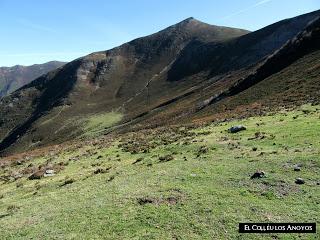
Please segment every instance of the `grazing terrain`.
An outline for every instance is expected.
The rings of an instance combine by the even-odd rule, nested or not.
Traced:
[[[320,10],[278,22],[253,32],[247,30],[211,25],[189,18],[151,35],[139,38],[107,51],[96,52],[72,61],[29,82],[20,80],[20,73],[15,74],[17,81],[3,87],[0,70],[0,94],[6,95],[0,101],[0,239],[245,239],[262,239],[260,234],[238,234],[238,222],[320,222]],[[320,239],[319,231],[315,234],[265,234],[263,239]],[[22,70],[23,76],[30,76]]]
[[[18,65],[11,67],[0,67],[0,98],[7,95],[25,85],[29,83],[42,75],[47,73],[55,69],[64,65],[66,63],[56,61],[52,61],[47,63],[41,64],[37,64],[30,66],[24,66]]]
[[[303,105],[295,110],[283,110],[260,117],[255,117],[219,123],[213,123],[202,126],[186,125],[135,132],[114,136],[103,136],[90,140],[79,141],[3,158],[1,162],[0,181],[0,239],[254,239],[262,239],[260,234],[241,234],[237,232],[239,222],[320,222],[320,161],[320,106]],[[319,234],[266,234],[264,239],[318,239]],[[236,133],[228,133],[228,128],[240,124],[244,125],[246,130]],[[262,178],[250,179],[256,171],[263,171],[266,175]],[[300,177],[305,183],[300,185],[294,182]]]

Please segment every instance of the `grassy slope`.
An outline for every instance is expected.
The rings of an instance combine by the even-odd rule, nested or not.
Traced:
[[[108,112],[110,113],[100,114],[94,115],[84,120],[81,120],[82,122],[84,134],[86,136],[96,136],[100,134],[98,133],[105,131],[105,129],[109,128],[116,124],[116,123],[120,122],[123,116],[121,113],[117,112]]]
[[[214,119],[221,119],[234,117],[239,119],[239,116],[257,115],[263,112],[267,112],[271,109],[281,109],[282,106],[289,107],[299,106],[307,102],[319,103],[320,93],[320,86],[319,82],[320,76],[320,51],[317,50],[299,59],[295,62],[281,71],[266,78],[262,81],[238,94],[227,98],[217,103],[210,106],[197,114],[194,118],[195,120],[200,119],[207,121]]]
[[[188,130],[183,128],[173,131],[166,129],[160,134],[157,130],[128,134],[121,139],[115,139],[110,143],[94,141],[86,146],[59,154],[30,160],[35,166],[47,162],[66,162],[66,168],[53,177],[27,181],[26,176],[15,181],[0,181],[0,239],[239,239],[261,239],[261,235],[238,235],[237,230],[239,222],[320,222],[320,195],[319,184],[320,164],[319,160],[320,144],[319,107],[304,106],[312,111],[301,111],[285,112],[263,117],[258,117]],[[0,172],[2,176],[27,168],[30,162],[26,162],[21,165],[3,168]],[[240,123],[245,124],[249,130],[234,134],[230,134],[225,131],[228,127]],[[318,235],[284,235],[278,234],[278,239],[317,239]],[[264,179],[250,180],[250,175],[258,169],[264,170],[268,176]],[[174,160],[160,163],[159,156],[172,155]],[[307,180],[305,185],[297,185],[293,182],[298,176]],[[293,171],[293,166],[298,163],[304,164],[300,173]],[[247,140],[260,131],[265,137],[261,139]],[[106,173],[94,174],[94,170],[110,168]],[[67,179],[73,179],[74,183],[60,187]],[[147,200],[152,203],[139,204],[139,199]],[[274,235],[264,235],[265,239],[274,239]],[[145,154],[136,150],[143,148],[148,149]],[[143,158],[140,162],[133,164],[138,158]],[[199,149],[209,148],[199,153]],[[257,147],[257,151],[253,151],[252,147]]]

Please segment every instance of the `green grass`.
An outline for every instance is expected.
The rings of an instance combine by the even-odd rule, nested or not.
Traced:
[[[81,119],[84,133],[85,136],[95,136],[106,129],[111,127],[117,123],[120,122],[123,116],[121,113],[117,112],[108,112],[110,113],[100,114],[94,115],[82,120]]]
[[[320,234],[238,234],[238,222],[315,222],[319,224],[320,214],[320,192],[319,188],[320,162],[320,142],[319,107],[303,106],[303,108],[290,112],[284,112],[273,115],[211,125],[202,128],[192,129],[169,143],[163,144],[164,140],[172,139],[179,133],[166,129],[162,135],[157,132],[140,132],[122,137],[122,142],[132,142],[131,144],[155,144],[149,151],[132,154],[120,147],[121,139],[115,139],[109,144],[91,144],[55,155],[31,160],[36,165],[48,161],[57,162],[68,162],[67,166],[54,177],[31,181],[24,177],[16,181],[0,182],[0,239],[272,239],[276,236],[280,239],[318,239]],[[236,124],[244,124],[248,129],[233,135],[225,130]],[[28,162],[22,165],[0,170],[1,176],[27,167]],[[259,169],[265,171],[267,178],[251,180],[249,176]],[[88,122],[88,129],[99,127],[104,118],[100,116]],[[160,163],[159,156],[174,155],[174,160]],[[307,182],[303,185],[297,185],[293,182],[299,176]],[[92,173],[98,168],[105,169],[110,167],[109,171],[99,174]],[[298,172],[293,171],[293,165],[302,163],[302,170]],[[265,138],[248,140],[260,131]],[[138,203],[139,199],[148,199],[154,202],[142,205]],[[60,187],[66,179],[74,179],[74,183]],[[197,156],[202,146],[207,146],[207,151]],[[133,164],[138,158],[144,158],[140,162]],[[176,199],[173,204],[167,199]],[[17,188],[17,183],[24,184]],[[141,143],[145,138],[147,143]]]

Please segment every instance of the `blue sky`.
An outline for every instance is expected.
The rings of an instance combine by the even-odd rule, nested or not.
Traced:
[[[159,1],[141,0],[119,0],[113,1],[101,0],[0,0],[0,66],[10,66],[18,64],[27,65],[46,62],[52,60],[69,61],[95,51],[106,50],[138,37],[148,35],[191,16],[197,19],[211,24],[235,27],[251,30],[256,30],[277,21],[315,10],[320,9],[320,0],[191,0],[163,0]]]

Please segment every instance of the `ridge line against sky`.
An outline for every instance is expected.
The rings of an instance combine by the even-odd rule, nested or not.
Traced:
[[[211,24],[251,30],[256,30],[283,19],[292,17],[320,9],[320,0],[245,0],[241,1],[231,0],[218,1],[210,0],[183,0],[166,0],[158,1],[138,0],[134,1],[124,0],[118,0],[114,2],[99,0],[83,1],[79,0],[57,1],[50,1],[32,0],[28,1],[18,0],[0,0],[0,8],[1,12],[0,19],[1,38],[0,43],[0,66],[29,65],[42,63],[54,60],[61,61],[69,61],[96,51],[107,50],[139,37],[145,36],[161,30],[191,16],[201,21]]]

